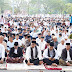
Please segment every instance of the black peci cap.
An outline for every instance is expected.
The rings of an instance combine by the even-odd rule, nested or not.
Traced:
[[[37,34],[40,35],[41,35],[41,33]]]
[[[59,35],[62,36],[61,32]]]
[[[31,38],[36,40],[36,38],[35,37]]]
[[[50,40],[45,41],[48,43],[50,43]]]
[[[27,36],[27,38],[30,38],[32,36]]]
[[[54,46],[54,42],[50,42],[50,46]]]
[[[70,45],[70,43],[66,43],[66,45]]]
[[[18,42],[15,42],[14,45],[17,46],[18,46]]]
[[[43,38],[44,38],[44,36],[40,37]]]
[[[36,41],[32,41],[31,43],[35,43],[36,45]]]

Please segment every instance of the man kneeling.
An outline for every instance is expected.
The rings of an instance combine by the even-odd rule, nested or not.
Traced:
[[[32,41],[30,46],[27,48],[26,53],[26,58],[25,63],[26,61],[27,65],[39,65],[40,63],[40,65],[44,62],[40,59],[42,59],[41,52],[40,48],[37,46],[36,45],[36,41]]]
[[[7,63],[22,63],[24,59],[23,57],[23,53],[21,48],[19,47],[18,46],[18,42],[15,42],[14,45],[14,47],[10,49],[9,56],[7,60],[6,59]]]
[[[52,42],[50,42],[50,44],[49,48],[46,49],[43,54],[43,59],[44,57],[43,62],[47,65],[57,66],[58,63],[59,65],[59,60],[56,58],[58,58],[57,53],[53,46],[54,46],[54,43]]]

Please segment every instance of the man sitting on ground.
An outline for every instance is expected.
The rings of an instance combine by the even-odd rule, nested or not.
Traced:
[[[59,64],[63,66],[72,66],[72,50],[70,46],[70,43],[66,43],[66,49],[65,47],[62,51],[61,58],[59,61]]]
[[[14,47],[10,49],[9,56],[8,60],[7,58],[7,63],[22,63],[24,59],[23,57],[23,53],[21,48],[18,46],[18,42],[15,42],[14,45]]]
[[[25,63],[26,61],[27,65],[41,65],[43,63],[42,59],[41,52],[40,48],[36,45],[36,41],[32,41],[30,46],[27,48],[26,53],[26,58]]]
[[[57,59],[58,57],[56,50],[54,48],[54,43],[52,42],[50,42],[50,44],[49,48],[45,49],[44,53],[43,54],[43,58],[44,56],[43,62],[47,64],[45,65],[50,65],[57,66],[58,63],[59,65],[59,60]]]

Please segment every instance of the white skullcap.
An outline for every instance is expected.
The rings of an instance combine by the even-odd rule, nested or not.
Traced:
[[[63,39],[62,37],[61,41],[65,41],[64,37]]]
[[[65,35],[64,39],[68,39],[67,35],[66,37]]]
[[[57,38],[58,37],[54,36],[53,39]]]

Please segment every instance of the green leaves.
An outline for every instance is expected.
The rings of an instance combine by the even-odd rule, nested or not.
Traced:
[[[33,14],[66,14],[64,13],[71,14],[72,12],[72,0],[14,0],[14,12],[16,13],[20,13],[18,12],[22,13],[20,12],[22,11],[26,13]],[[11,10],[12,11],[13,4],[12,0],[0,0],[0,11],[3,12],[5,10]],[[28,1],[29,1],[29,2],[28,3]]]

